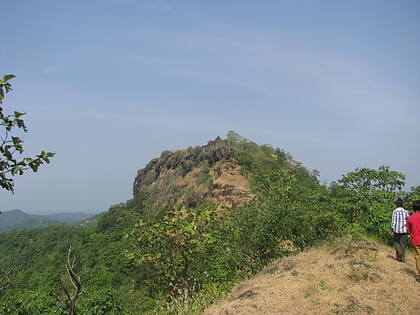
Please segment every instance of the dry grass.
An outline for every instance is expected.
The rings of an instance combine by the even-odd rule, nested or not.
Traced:
[[[300,254],[280,260],[272,264],[255,277],[240,284],[230,293],[226,299],[206,310],[203,315],[218,314],[222,315],[243,314],[271,314],[304,315],[345,314],[416,315],[420,314],[420,284],[415,281],[415,265],[414,258],[411,252],[407,252],[406,263],[395,261],[393,248],[370,240],[354,241],[342,239],[333,245],[328,247],[309,250]]]

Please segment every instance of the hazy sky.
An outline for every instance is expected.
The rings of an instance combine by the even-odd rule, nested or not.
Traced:
[[[74,0],[70,1],[44,0],[14,0],[1,3],[1,24],[0,75],[14,73],[17,77],[12,80],[13,91],[6,96],[3,106],[5,111],[17,110],[28,112],[24,118],[29,130],[24,136],[25,156],[32,156],[43,150],[56,152],[51,164],[40,168],[39,172],[15,178],[15,194],[0,190],[0,210],[20,209],[29,213],[45,213],[69,211],[99,212],[132,198],[132,185],[137,171],[164,151],[203,145],[219,136],[225,138],[230,129],[253,142],[285,150],[310,170],[319,170],[321,183],[330,183],[358,167],[378,168],[382,164],[407,175],[407,189],[420,184],[420,0],[287,1],[275,0],[264,1],[105,0]]]

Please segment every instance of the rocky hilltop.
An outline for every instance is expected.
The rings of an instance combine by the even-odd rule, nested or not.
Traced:
[[[186,149],[174,151],[164,151],[159,158],[152,159],[144,168],[138,171],[133,184],[133,192],[134,198],[142,195],[147,197],[150,203],[147,207],[154,211],[167,207],[195,207],[200,200],[209,199],[224,207],[230,209],[244,204],[253,198],[247,178],[242,175],[240,167],[231,149],[225,140],[217,139],[202,146],[190,147]]]

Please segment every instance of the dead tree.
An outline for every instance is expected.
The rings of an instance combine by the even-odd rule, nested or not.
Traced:
[[[63,300],[58,294],[54,293],[53,294],[54,297],[65,306],[68,311],[68,315],[76,315],[76,309],[75,307],[77,298],[83,293],[82,288],[80,276],[78,276],[74,270],[75,264],[75,260],[74,256],[72,261],[71,258],[71,245],[68,250],[66,269],[72,288],[68,288],[63,282],[60,277],[59,279],[61,287],[66,295],[66,300]]]
[[[11,285],[9,277],[10,275],[16,267],[16,265],[11,265],[4,273],[0,275],[0,293],[6,289]]]

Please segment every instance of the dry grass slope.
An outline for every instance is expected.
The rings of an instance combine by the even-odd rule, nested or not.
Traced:
[[[307,315],[340,314],[371,314],[390,315],[394,314],[409,315],[420,315],[420,284],[415,281],[415,265],[414,258],[411,252],[407,252],[406,263],[395,261],[393,248],[370,240],[353,241],[343,238],[332,245],[307,251],[278,261],[267,267],[255,277],[240,284],[232,291],[226,299],[206,310],[202,315],[263,314]]]

